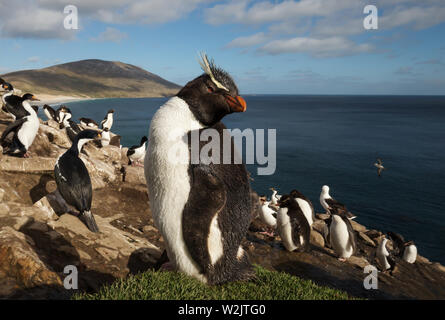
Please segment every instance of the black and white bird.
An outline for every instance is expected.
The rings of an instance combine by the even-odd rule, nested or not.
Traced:
[[[84,118],[84,117],[79,119],[80,123],[81,126],[85,129],[98,129],[98,124],[93,120],[89,118]]]
[[[392,254],[388,251],[388,249],[386,245],[388,240],[385,236],[381,241],[379,245],[376,250],[376,259],[379,266],[382,271],[386,271],[388,270],[393,271],[395,267],[396,263],[394,258]]]
[[[137,166],[144,166],[140,163],[144,158],[146,154],[146,143],[148,140],[146,136],[145,136],[143,137],[142,137],[139,145],[134,145],[129,148],[127,152],[127,156],[129,160],[128,165]]]
[[[8,92],[2,96],[2,100],[4,104],[3,109],[5,112],[9,113],[14,120],[23,118],[23,117],[31,115],[25,107],[25,104],[29,106],[29,101],[39,101],[33,94],[29,93],[24,94],[22,97],[13,94],[14,90],[13,86],[9,83],[5,83],[1,86]]]
[[[56,112],[58,116],[58,121],[60,124],[60,128],[62,128],[64,127],[64,123],[72,118],[72,114],[70,109],[64,105],[63,105],[59,107]]]
[[[347,210],[344,209],[344,207],[333,207],[330,211],[331,215],[330,219],[327,221],[328,225],[328,230],[329,234],[324,236],[329,237],[329,243],[332,248],[338,257],[340,261],[344,261],[349,258],[355,253],[357,248],[356,233],[353,228],[351,224],[350,219],[347,214]]]
[[[312,202],[300,192],[299,191],[294,189],[290,192],[290,196],[292,196],[297,202],[308,222],[311,227],[315,220],[315,211]]]
[[[115,110],[111,109],[107,112],[107,114],[104,119],[104,120],[101,121],[100,125],[102,129],[108,128],[110,131],[113,124],[113,119],[114,111]]]
[[[281,197],[281,195],[277,195],[278,191],[272,187],[268,190],[271,190],[272,191],[271,200],[272,205],[275,205],[276,206]]]
[[[53,120],[58,122],[58,113],[50,106],[46,104],[43,107],[44,113],[48,119],[49,120]]]
[[[285,247],[289,251],[307,251],[309,247],[311,228],[301,208],[293,196],[287,195],[283,195],[279,201],[279,208],[277,216],[277,231],[281,238]]]
[[[267,225],[268,231],[259,232],[274,237],[273,231],[276,229],[277,225],[277,214],[273,209],[269,207],[270,203],[270,201],[264,201],[261,207],[259,216],[262,221]]]
[[[32,144],[37,134],[40,123],[36,110],[29,104],[28,100],[39,100],[31,94],[24,94],[21,105],[25,113],[24,115],[19,117],[13,122],[7,126],[0,138],[0,143],[4,149],[3,153],[6,154],[19,157],[29,157],[28,149]],[[12,140],[8,141],[7,136],[13,133]],[[16,115],[20,116],[17,112]],[[15,110],[20,110],[19,108]]]
[[[374,163],[374,165],[377,169],[378,176],[381,176],[381,172],[386,169],[385,168],[383,165],[382,159],[378,158],[376,163]]]
[[[241,244],[249,228],[252,205],[248,175],[244,164],[234,164],[234,142],[221,120],[228,114],[246,111],[246,102],[239,95],[238,88],[229,74],[216,66],[203,54],[200,62],[204,73],[188,83],[173,97],[157,110],[150,123],[148,148],[144,163],[151,208],[155,224],[165,240],[167,253],[172,267],[211,285],[233,281],[250,279],[253,275],[253,269]],[[199,161],[193,160],[206,144],[193,138],[205,132],[218,133],[220,142],[230,141],[231,148],[231,161]],[[222,144],[219,150],[211,156],[224,158]],[[191,145],[196,143],[200,147],[191,152]]]
[[[324,185],[321,192],[320,197],[320,203],[327,213],[331,213],[329,212],[335,207],[340,207],[344,209],[345,213],[346,216],[351,220],[356,218],[356,216],[354,215],[346,209],[345,205],[339,202],[330,196],[329,191],[329,186],[325,185]]]
[[[100,141],[102,147],[108,146],[110,143],[111,138],[110,136],[110,132],[108,127],[105,127],[101,133],[102,135],[102,137]]]
[[[405,261],[409,263],[415,263],[417,256],[417,248],[414,243],[414,241],[405,241],[404,237],[398,233],[392,232],[391,231],[387,233],[389,237],[395,245],[395,251],[396,255],[403,259]]]
[[[83,129],[72,120],[70,119],[65,119],[63,123],[63,125],[69,138],[72,143],[79,132],[80,133]]]
[[[91,210],[92,198],[92,186],[89,173],[83,161],[79,158],[79,154],[82,149],[83,145],[89,141],[96,139],[100,139],[101,135],[98,131],[88,129],[80,132],[75,138],[70,148],[62,155],[57,160],[54,171],[57,187],[60,194],[67,204],[73,207],[79,212],[80,216],[84,221],[89,230],[93,232],[98,232],[99,230]]]

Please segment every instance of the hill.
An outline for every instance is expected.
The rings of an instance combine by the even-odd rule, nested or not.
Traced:
[[[17,71],[0,76],[12,84],[23,92],[31,92],[35,94],[58,95],[88,98],[135,97],[157,97],[174,95],[179,90],[179,86],[143,69],[136,66],[115,61],[106,61],[94,59],[89,59],[57,65],[41,69]]]

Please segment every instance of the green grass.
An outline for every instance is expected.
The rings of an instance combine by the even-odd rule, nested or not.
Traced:
[[[304,280],[282,272],[272,272],[256,265],[256,279],[246,282],[236,282],[218,286],[210,286],[203,284],[197,280],[181,273],[171,272],[158,272],[150,271],[134,276],[119,280],[109,286],[103,286],[97,294],[76,294],[72,299],[83,300],[179,300],[243,300],[247,299],[258,300],[314,300],[327,299],[331,300],[346,299],[352,299],[345,292],[326,287],[321,287],[308,280]]]

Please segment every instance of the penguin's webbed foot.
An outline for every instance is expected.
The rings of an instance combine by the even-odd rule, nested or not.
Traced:
[[[345,258],[339,258],[337,259],[341,262],[346,262],[347,259]]]

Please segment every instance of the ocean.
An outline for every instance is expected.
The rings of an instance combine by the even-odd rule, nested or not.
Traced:
[[[295,188],[311,199],[317,212],[323,212],[318,197],[322,186],[326,184],[330,186],[332,196],[345,204],[357,217],[357,222],[382,231],[394,231],[403,235],[406,240],[415,240],[420,254],[434,261],[445,263],[445,97],[421,96],[369,96],[252,95],[244,97],[247,103],[247,112],[228,115],[223,121],[228,128],[276,129],[276,172],[271,176],[257,176],[255,164],[247,166],[253,177],[252,188],[260,194],[270,195],[269,187],[274,187],[284,194]],[[115,119],[112,131],[122,136],[121,143],[125,146],[137,144],[143,135],[147,135],[151,118],[158,107],[165,102],[167,98],[147,98],[143,99],[107,99],[80,101],[67,103],[76,121],[81,117],[93,118],[98,122],[103,119],[108,109],[115,109]],[[380,178],[373,164],[380,157],[386,169]]]

